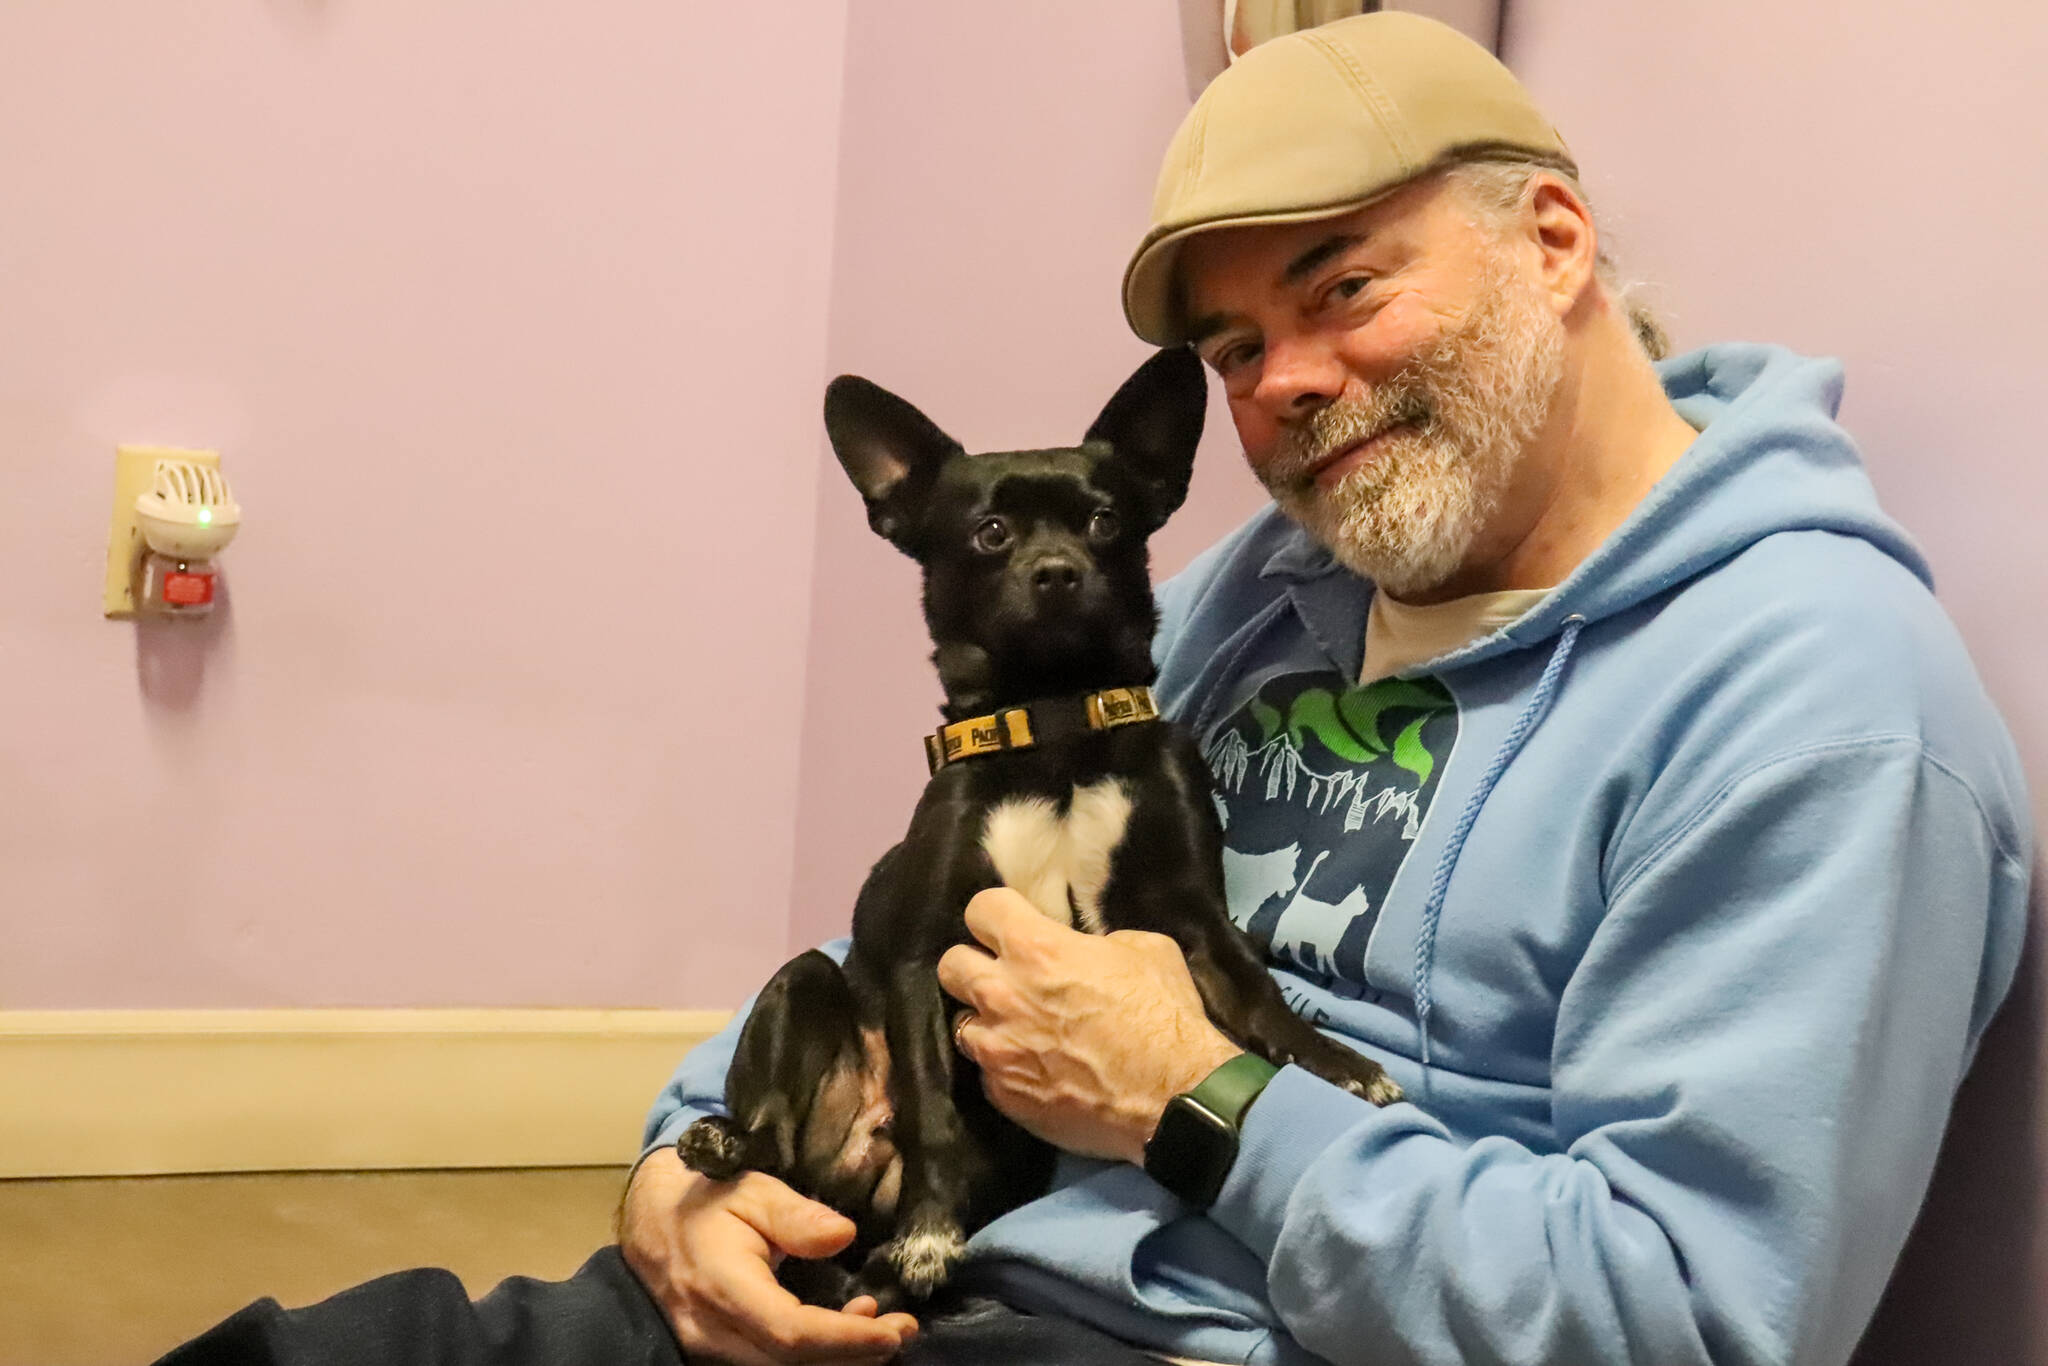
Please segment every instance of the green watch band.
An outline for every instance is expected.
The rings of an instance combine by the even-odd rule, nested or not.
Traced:
[[[1249,1053],[1242,1053],[1219,1066],[1186,1095],[1233,1128],[1241,1128],[1244,1113],[1277,1073],[1278,1069],[1262,1057]]]
[[[1237,1158],[1241,1122],[1245,1114],[1278,1070],[1263,1058],[1243,1053],[1220,1065],[1193,1089],[1170,1100],[1144,1150],[1144,1168],[1161,1186],[1200,1210],[1212,1206]]]

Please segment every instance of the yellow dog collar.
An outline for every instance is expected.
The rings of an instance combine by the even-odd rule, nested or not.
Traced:
[[[1073,732],[1072,709],[1078,706],[1079,719],[1088,730],[1103,731],[1130,724],[1157,720],[1159,715],[1148,686],[1106,689],[1076,698],[1055,699],[1018,706],[949,724],[924,737],[929,768],[935,774],[946,765],[974,757],[1035,747],[1055,734]]]

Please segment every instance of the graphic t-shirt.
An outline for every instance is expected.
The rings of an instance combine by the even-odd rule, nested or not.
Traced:
[[[1333,670],[1288,674],[1266,680],[1241,707],[1208,733],[1204,741],[1225,825],[1225,880],[1232,915],[1269,957],[1343,994],[1367,994],[1366,954],[1379,909],[1428,813],[1459,730],[1458,704],[1437,678],[1392,676],[1450,652],[1519,618],[1546,594],[1535,590],[1474,595],[1428,606],[1402,604],[1377,594],[1369,610],[1361,681],[1354,683]]]

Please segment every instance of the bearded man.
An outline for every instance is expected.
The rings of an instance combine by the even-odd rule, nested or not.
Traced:
[[[940,979],[971,1011],[957,1037],[999,1108],[1066,1151],[1054,1191],[978,1234],[964,1276],[1005,1303],[1173,1355],[1223,1361],[1377,1363],[1842,1363],[1869,1319],[1925,1189],[1954,1091],[2013,973],[2022,930],[2031,826],[2016,758],[1906,535],[1882,513],[1836,412],[1839,368],[1764,346],[1718,346],[1665,362],[1614,286],[1570,152],[1505,68],[1448,29],[1410,15],[1372,14],[1259,47],[1205,92],[1167,152],[1152,226],[1126,274],[1125,311],[1141,338],[1196,347],[1221,378],[1246,456],[1275,501],[1163,590],[1157,695],[1200,736],[1217,778],[1233,916],[1262,944],[1299,1012],[1387,1066],[1408,1100],[1378,1109],[1292,1066],[1245,1084],[1237,1048],[1205,1019],[1178,953],[1151,936],[1090,937],[1049,923],[1011,892],[985,892],[966,911],[979,946],[952,950]],[[666,1145],[720,1097],[731,1034],[692,1055],[654,1113],[624,1219],[626,1254],[693,1352],[753,1360],[886,1357],[912,1330],[904,1317],[797,1309],[768,1279],[774,1255],[830,1252],[851,1228],[763,1176],[718,1189],[681,1170]]]

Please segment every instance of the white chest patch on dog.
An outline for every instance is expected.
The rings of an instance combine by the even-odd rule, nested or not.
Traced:
[[[1001,802],[987,817],[981,843],[1004,884],[1023,895],[1049,918],[1095,934],[1104,932],[1100,900],[1109,877],[1112,854],[1123,838],[1133,804],[1119,781],[1109,779],[1076,789],[1063,816],[1052,802],[1037,797]]]

